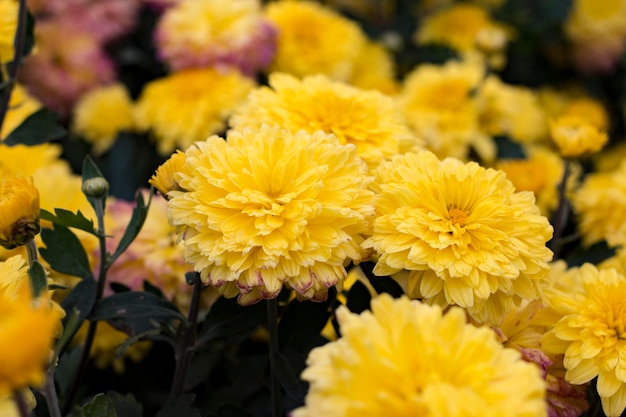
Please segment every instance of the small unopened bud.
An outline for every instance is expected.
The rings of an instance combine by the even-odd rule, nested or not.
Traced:
[[[82,185],[82,191],[87,197],[96,198],[101,198],[105,197],[108,192],[109,188],[109,183],[105,178],[101,177],[95,177],[90,179],[85,180]]]

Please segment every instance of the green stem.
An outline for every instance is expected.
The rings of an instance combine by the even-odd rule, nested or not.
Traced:
[[[266,301],[267,313],[267,323],[269,335],[269,352],[270,374],[271,406],[273,417],[283,417],[281,390],[280,383],[276,373],[279,350],[278,317],[278,304],[277,297]]]
[[[106,237],[104,221],[104,206],[106,203],[103,198],[96,198],[95,210],[98,224],[98,232],[100,256],[99,269],[97,280],[96,303],[102,298],[104,291],[108,269],[110,266],[107,258]],[[64,406],[64,414],[68,414],[78,389],[86,371],[90,356],[90,353],[97,329],[98,321],[90,321],[82,351],[77,373],[68,391]]]
[[[5,82],[5,87],[0,98],[0,130],[1,132],[4,120],[9,108],[11,94],[16,80],[21,56],[24,46],[26,35],[27,11],[26,0],[20,0],[19,3],[17,28],[14,40],[14,56],[12,61],[9,66],[8,73],[8,78]]]
[[[32,415],[30,408],[24,397],[23,393],[19,390],[16,390],[13,395],[20,417],[31,417]]]
[[[563,175],[558,187],[558,205],[552,219],[552,224],[554,228],[553,238],[548,242],[548,246],[554,253],[554,259],[558,259],[562,245],[561,238],[567,221],[569,204],[566,195],[567,183],[571,166],[571,162],[565,159],[564,164]]]
[[[32,266],[33,263],[38,260],[38,253],[36,245],[36,244],[33,238],[25,245],[26,249],[28,258],[29,266]]]
[[[176,398],[183,392],[185,379],[192,359],[195,351],[196,333],[200,302],[200,297],[202,292],[203,286],[199,273],[195,273],[192,296],[184,335],[178,352],[174,377],[169,397],[170,401]]]
[[[56,365],[56,355],[54,361],[50,363],[46,375],[46,380],[44,388],[46,402],[48,407],[50,417],[62,417],[59,405],[58,398],[55,385],[54,373]]]

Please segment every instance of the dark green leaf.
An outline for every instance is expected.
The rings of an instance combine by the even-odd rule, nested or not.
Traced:
[[[43,291],[47,289],[47,277],[45,269],[39,261],[35,260],[30,266],[28,272],[32,289],[34,297],[38,297],[41,293]]]
[[[217,417],[254,417],[254,414],[237,405],[233,404],[221,404],[218,409],[215,415]]]
[[[566,260],[568,266],[571,267],[580,266],[587,262],[592,263],[596,265],[610,257],[615,255],[615,248],[610,248],[604,240],[600,242],[596,243],[589,247],[578,246],[567,255]]]
[[[149,340],[154,339],[161,334],[161,329],[157,328],[154,328],[141,333],[131,337],[129,337],[120,344],[116,348],[115,354],[116,358],[121,358],[128,349],[134,344],[140,341],[145,340]]]
[[[299,401],[304,399],[306,392],[306,385],[298,378],[304,367],[304,357],[300,358],[287,356],[280,351],[277,356],[276,367],[275,371],[278,379],[285,392],[293,398]]]
[[[161,290],[161,289],[146,280],[143,281],[144,291],[151,293],[162,299],[167,299]]]
[[[141,417],[143,414],[143,408],[142,404],[138,402],[132,394],[123,395],[117,392],[109,391],[106,395],[109,401],[109,403],[114,409],[116,413],[117,417]]]
[[[199,337],[198,344],[203,344],[215,340],[228,340],[241,337],[245,338],[255,329],[261,324],[265,322],[265,309],[263,304],[259,303],[249,306],[243,307],[237,304],[235,299],[229,299],[222,297],[214,303],[205,319],[203,327]]]
[[[200,411],[196,408],[191,406],[195,399],[195,394],[185,394],[173,400],[166,403],[162,410],[157,413],[155,417],[201,417]]]
[[[71,340],[82,323],[81,319],[81,315],[79,311],[74,308],[71,312],[67,313],[64,319],[64,323],[62,336],[58,340],[55,345],[54,351],[58,357],[64,350],[67,345]]]
[[[110,281],[109,286],[114,293],[118,293],[127,292],[131,291],[131,288],[121,283],[115,282],[111,282]]]
[[[58,116],[46,109],[41,109],[28,117],[14,130],[6,138],[3,143],[10,146],[20,144],[32,146],[59,139],[67,134],[66,130],[62,128],[58,121]]]
[[[87,256],[84,249],[79,240],[73,232],[66,227],[56,224],[53,229],[43,229],[41,235],[46,247],[40,249],[41,255],[48,263],[53,270],[63,273],[83,278],[92,277],[92,273],[89,264]]]
[[[82,354],[82,344],[66,351],[60,358],[54,373],[59,398],[62,403],[67,395],[69,387],[71,386],[76,374]]]
[[[113,326],[119,330],[123,331],[130,336],[135,336],[158,327],[158,323],[166,323],[172,320],[178,320],[186,322],[186,318],[180,313],[177,306],[150,293],[132,291],[115,294],[98,301],[90,317],[91,320],[106,320]]]
[[[92,401],[80,408],[77,413],[77,417],[117,417],[116,413],[114,409],[109,402],[106,396],[102,393],[96,395],[92,400]]]
[[[85,217],[80,210],[76,213],[60,208],[55,208],[55,213],[54,214],[44,209],[39,210],[41,219],[50,221],[52,223],[61,225],[65,227],[80,229],[98,237],[98,234],[94,227],[93,221]]]
[[[93,278],[86,278],[79,282],[63,300],[61,305],[67,314],[63,321],[63,326],[67,327],[70,314],[73,310],[77,310],[79,312],[78,321],[78,326],[82,325],[83,322],[90,313],[96,301],[97,283]]]
[[[147,216],[151,195],[147,205],[145,204],[142,193],[138,192],[136,195],[136,205],[132,213],[131,219],[121,239],[119,244],[111,258],[110,263],[112,263],[123,253],[136,237],[139,233],[144,223]]]
[[[299,349],[309,349],[314,346],[319,345],[322,341],[321,332],[331,316],[332,312],[330,307],[334,299],[330,294],[328,298],[325,302],[319,303],[308,301],[302,301],[293,300],[289,305],[284,313],[279,325],[279,334],[281,338],[280,342],[281,348],[289,347]]]
[[[371,295],[369,291],[365,285],[361,281],[356,281],[352,286],[349,291],[346,304],[349,310],[354,313],[359,314],[364,311],[370,309],[371,299]]]
[[[497,149],[497,159],[526,159],[526,153],[521,145],[518,143],[505,136],[495,136],[494,139]]]
[[[405,294],[402,288],[396,281],[391,278],[387,277],[379,277],[373,274],[374,263],[370,262],[364,262],[359,264],[359,265],[366,276],[371,285],[375,289],[378,294],[385,293],[389,294],[395,298],[398,298]]]

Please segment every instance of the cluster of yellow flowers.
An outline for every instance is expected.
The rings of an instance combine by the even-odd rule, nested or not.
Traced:
[[[370,310],[358,315],[341,306],[335,311],[342,336],[312,351],[302,378],[311,384],[305,403],[293,416],[576,416],[586,411],[585,387],[594,377],[605,414],[618,417],[626,408],[626,192],[626,162],[609,164],[579,180],[583,160],[601,153],[609,141],[610,119],[602,102],[579,88],[530,88],[507,83],[497,75],[515,31],[491,18],[485,1],[435,4],[414,37],[415,44],[440,43],[459,51],[459,57],[440,64],[417,64],[401,81],[396,80],[390,51],[370,40],[357,23],[324,6],[310,1],[230,2],[180,0],[167,11],[159,29],[160,54],[174,71],[145,85],[135,101],[121,82],[84,93],[73,111],[70,129],[92,143],[95,154],[107,152],[120,131],[150,132],[159,154],[168,158],[149,181],[161,194],[154,197],[143,231],[110,270],[109,280],[140,291],[146,279],[182,308],[190,302],[184,274],[193,268],[214,292],[207,295],[207,306],[219,294],[246,306],[290,290],[300,300],[324,301],[335,290],[341,291],[354,265],[371,261],[374,275],[394,278],[407,294],[396,300],[386,293],[374,296]],[[95,218],[77,178],[60,158],[58,145],[0,145],[0,246],[0,340],[15,340],[26,330],[34,334],[28,352],[7,348],[0,357],[0,400],[21,389],[40,384],[59,316],[47,300],[31,299],[21,245],[39,237],[39,206],[49,211],[59,206]],[[610,39],[626,39],[626,4],[616,0],[605,7],[577,0],[564,28],[578,49],[597,45],[601,25],[609,25]],[[568,199],[583,246],[603,241],[618,252],[603,264],[569,268],[553,258],[561,241]],[[118,245],[131,216],[132,204],[109,197],[104,222],[111,251]],[[97,366],[124,370],[124,361],[113,357],[112,348],[126,337],[112,328],[101,326],[92,352]],[[1,139],[41,105],[16,87]],[[95,237],[77,231],[94,270],[101,261]],[[506,136],[526,157],[499,159],[497,137]],[[126,351],[129,358],[139,361],[149,347],[140,344]],[[249,76],[267,69],[266,86]],[[0,38],[0,63],[10,49]],[[55,280],[73,285],[74,278],[55,274]]]

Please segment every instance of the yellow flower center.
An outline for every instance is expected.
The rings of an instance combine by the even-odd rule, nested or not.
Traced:
[[[452,224],[456,224],[461,227],[465,226],[465,224],[467,220],[468,214],[466,211],[459,209],[455,207],[451,207],[448,211],[449,212],[450,220]]]

